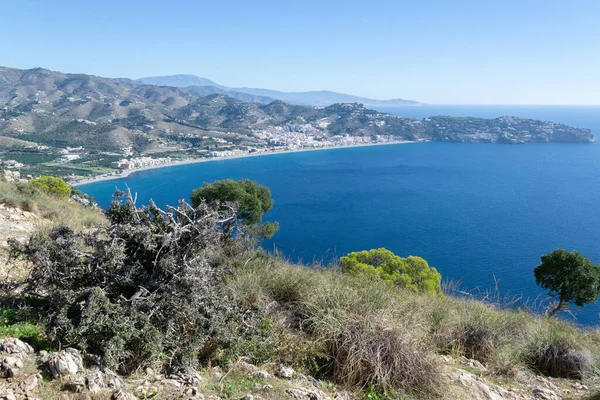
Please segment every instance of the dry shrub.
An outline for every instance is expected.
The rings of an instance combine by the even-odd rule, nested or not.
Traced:
[[[435,342],[442,352],[454,352],[469,358],[488,364],[498,361],[502,364],[502,360],[497,360],[500,351],[507,345],[514,346],[528,336],[531,330],[530,322],[533,318],[524,312],[502,311],[474,301],[448,299],[442,305],[446,308],[434,311],[432,324],[435,329],[433,336]],[[508,354],[504,352],[504,357]]]
[[[580,341],[580,334],[558,324],[552,326],[542,327],[538,330],[530,343],[525,347],[523,357],[525,362],[533,369],[547,376],[575,379],[583,379],[589,376],[595,370],[595,362],[590,352]]]
[[[320,332],[329,346],[333,362],[333,377],[336,382],[346,385],[365,387],[371,385],[383,391],[391,389],[400,389],[408,393],[431,393],[435,388],[436,379],[438,372],[435,363],[428,352],[408,330],[402,327],[394,326],[386,326],[377,321],[344,321],[347,323],[338,326],[329,331]]]
[[[40,213],[39,212],[38,206],[36,202],[32,200],[25,200],[21,202],[21,207],[20,207],[23,211],[27,211],[36,214]]]

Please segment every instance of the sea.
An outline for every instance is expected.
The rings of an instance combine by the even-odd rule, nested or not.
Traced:
[[[152,198],[159,205],[174,204],[203,183],[226,178],[248,178],[270,187],[275,204],[265,220],[280,222],[280,229],[273,239],[262,243],[267,251],[278,251],[290,260],[310,265],[335,263],[336,259],[350,252],[384,247],[401,256],[422,256],[462,293],[478,296],[488,292],[506,304],[514,301],[525,306],[541,307],[547,299],[545,292],[536,285],[532,270],[539,264],[541,255],[559,248],[578,251],[600,265],[600,144],[569,144],[561,143],[516,145],[494,144],[415,143],[302,152],[192,164],[137,172],[125,178],[83,185],[79,188],[94,197],[102,207],[108,207],[115,188],[128,186],[137,193],[139,205]],[[600,137],[600,106],[460,106],[432,105],[383,108],[379,110],[407,117],[422,118],[435,115],[468,116],[491,118],[508,115],[552,121],[589,129]],[[600,321],[600,303],[572,308],[561,316],[583,325],[597,325]]]

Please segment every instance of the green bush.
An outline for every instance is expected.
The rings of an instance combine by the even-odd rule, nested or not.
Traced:
[[[340,261],[341,271],[347,273],[364,275],[381,279],[390,284],[420,292],[438,294],[442,294],[441,283],[441,276],[435,268],[430,267],[425,260],[419,257],[412,256],[405,258],[397,256],[387,249],[382,248],[371,250],[351,253],[341,258]]]
[[[47,193],[63,199],[69,198],[71,194],[71,189],[69,185],[62,179],[50,176],[41,176],[41,177],[34,179],[30,181],[33,185],[42,189]]]

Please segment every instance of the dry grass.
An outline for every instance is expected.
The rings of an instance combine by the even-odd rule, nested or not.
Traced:
[[[391,288],[381,282],[344,275],[336,271],[292,265],[276,258],[258,257],[237,270],[229,285],[237,299],[248,306],[267,310],[273,319],[286,320],[288,329],[301,330],[309,340],[327,349],[329,364],[323,367],[335,382],[356,387],[375,387],[383,393],[392,388],[409,395],[435,393],[444,380],[435,358],[437,354],[449,354],[477,359],[488,366],[490,374],[508,378],[519,369],[551,376],[562,376],[579,379],[588,377],[597,367],[600,356],[600,334],[596,331],[584,331],[568,323],[553,320],[527,312],[502,310],[490,304],[459,298],[421,295]]]
[[[8,207],[17,207],[21,209],[35,214],[41,217],[46,221],[50,221],[50,226],[54,226],[59,224],[63,224],[68,226],[75,231],[80,231],[85,229],[99,226],[107,223],[106,219],[100,211],[89,207],[84,207],[73,201],[60,199],[46,193],[28,183],[13,183],[0,181],[0,203]],[[46,224],[42,221],[40,229],[45,229]]]

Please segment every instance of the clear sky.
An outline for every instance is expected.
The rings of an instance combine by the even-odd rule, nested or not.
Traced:
[[[402,98],[442,104],[600,104],[600,0],[428,0],[402,1],[307,0],[297,1],[276,0],[164,1],[144,0],[62,1],[0,0],[0,65],[17,68],[43,67],[64,72],[77,72],[110,77],[141,77],[182,73],[198,75],[228,86],[260,87],[287,91],[330,90],[381,99]]]

